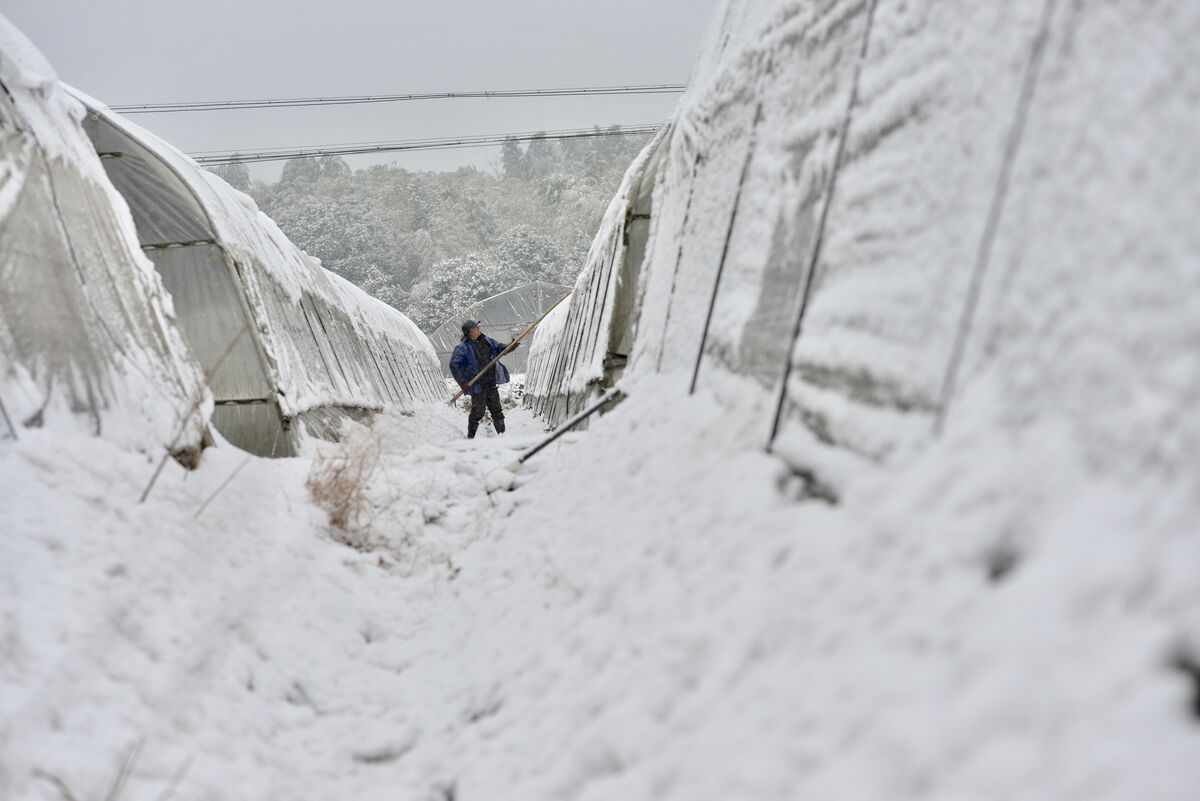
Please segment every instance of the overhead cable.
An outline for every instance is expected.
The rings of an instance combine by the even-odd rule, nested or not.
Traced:
[[[285,160],[409,151],[443,150],[501,145],[508,141],[521,142],[540,140],[551,141],[654,134],[661,124],[642,124],[629,126],[615,126],[608,128],[573,129],[539,132],[483,135],[447,138],[435,138],[289,148],[212,151],[188,154],[199,164],[209,166],[236,163],[268,162]]]
[[[429,100],[460,99],[499,99],[545,97],[637,95],[676,94],[686,90],[686,84],[651,84],[643,85],[538,89],[492,90],[322,97],[281,98],[267,99],[149,103],[113,105],[111,110],[127,114],[192,112],[249,109],[306,107],[366,104]]]

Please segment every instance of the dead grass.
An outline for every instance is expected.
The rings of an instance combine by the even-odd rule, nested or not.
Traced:
[[[321,450],[314,459],[306,484],[308,490],[315,503],[327,512],[332,534],[338,541],[360,550],[369,550],[372,546],[371,532],[376,521],[382,512],[370,493],[374,478],[381,468],[384,446],[369,428],[355,424],[348,427],[341,442],[330,448]]]

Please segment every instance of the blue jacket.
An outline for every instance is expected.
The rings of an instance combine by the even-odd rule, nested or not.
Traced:
[[[452,355],[449,365],[452,375],[460,385],[465,384],[477,375],[486,362],[482,365],[478,362],[474,348],[469,340],[464,338],[456,347]],[[498,361],[494,368],[495,376],[497,385],[509,383],[509,373],[506,367]],[[493,358],[501,353],[506,346],[485,335],[480,335],[491,348]],[[479,393],[482,379],[470,387],[469,394],[474,395]]]

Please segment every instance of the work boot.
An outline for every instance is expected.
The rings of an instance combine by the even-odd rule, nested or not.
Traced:
[[[467,439],[474,439],[476,435],[478,424],[470,425],[469,423],[467,434]]]
[[[494,424],[497,434],[501,434],[505,433],[505,421],[503,417],[493,420]]]

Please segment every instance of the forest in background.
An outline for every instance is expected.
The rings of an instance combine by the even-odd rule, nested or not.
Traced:
[[[649,139],[643,135],[612,135],[568,140],[535,139],[526,146],[512,140],[503,144],[499,161],[493,170],[464,167],[452,172],[412,172],[391,163],[354,171],[339,156],[286,161],[279,182],[252,182],[244,162],[212,169],[235,187],[250,194],[293,241],[328,268],[410,316],[427,333],[469,303],[536,279],[571,285],[580,270],[604,212],[630,163]]]

